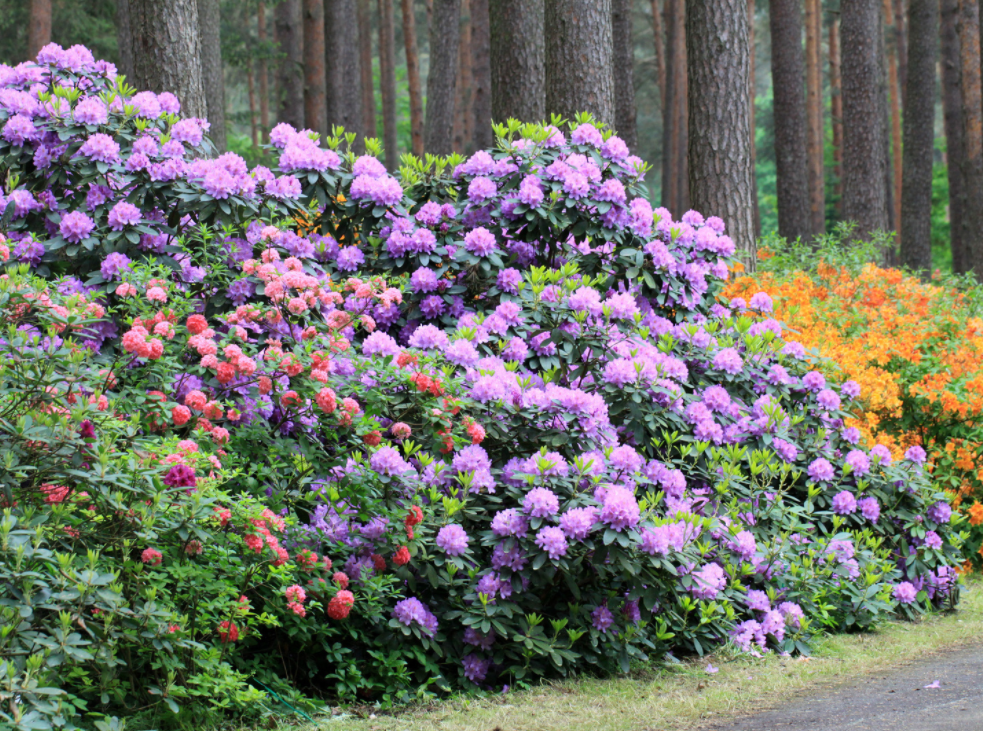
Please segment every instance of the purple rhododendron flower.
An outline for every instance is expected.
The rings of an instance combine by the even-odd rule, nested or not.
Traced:
[[[460,525],[454,524],[450,524],[441,528],[436,539],[436,545],[442,549],[450,556],[460,556],[467,552],[469,543],[469,538],[466,532]]]

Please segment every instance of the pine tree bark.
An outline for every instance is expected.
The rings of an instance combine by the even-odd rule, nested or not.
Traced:
[[[907,84],[908,54],[908,27],[906,23],[904,5],[905,0],[893,0],[896,33],[895,38],[898,60],[898,68],[901,91],[902,107],[905,103]]]
[[[752,189],[751,193],[753,210],[754,232],[755,240],[760,239],[762,232],[758,191],[756,159],[756,93],[755,22],[756,0],[748,0],[749,48],[749,69],[748,89],[750,109],[750,143],[752,178]]]
[[[900,257],[902,264],[928,274],[931,269],[931,218],[936,86],[936,68],[939,38],[939,0],[910,0],[908,14],[909,39],[907,80],[909,85],[905,95],[904,119],[902,212]]]
[[[808,141],[807,104],[804,86],[805,69],[803,60],[801,4],[799,0],[770,0],[771,62],[774,100],[773,107],[775,134],[776,180],[779,235],[789,240],[808,239],[813,229],[810,205],[809,175],[812,169],[810,156],[812,152]]]
[[[842,175],[843,131],[842,83],[840,45],[840,21],[838,16],[832,20],[829,29],[829,53],[830,75],[831,109],[831,123],[833,135],[833,161],[834,191],[836,199],[835,206],[838,217],[842,215]]]
[[[132,82],[133,74],[132,34],[130,26],[129,7],[128,0],[116,0],[116,24],[119,62],[117,66],[118,73],[126,77],[128,82]]]
[[[383,125],[383,144],[387,169],[394,172],[398,167],[399,157],[396,112],[395,49],[393,0],[378,0],[379,16],[379,35],[380,81],[382,101]]]
[[[942,96],[946,142],[946,162],[949,191],[950,248],[954,273],[968,272],[968,261],[962,239],[964,194],[961,161],[965,157],[963,134],[964,123],[961,84],[961,57],[957,21],[960,13],[959,0],[941,0],[941,50]]]
[[[821,67],[822,8],[820,0],[806,0],[806,105],[809,207],[811,234],[821,234],[825,232],[825,187],[824,164],[825,144]]]
[[[885,140],[879,101],[881,72],[879,54],[880,0],[852,0],[842,5],[840,34],[841,44],[843,135],[842,214],[844,219],[856,222],[858,235],[864,239],[876,230],[888,230],[888,225],[883,148]]]
[[[614,130],[633,151],[637,146],[637,127],[633,69],[634,63],[633,25],[632,20],[633,0],[612,0],[612,62],[614,89]]]
[[[886,39],[888,71],[888,87],[890,98],[891,126],[891,161],[893,165],[893,188],[891,192],[893,207],[893,223],[900,233],[902,187],[903,175],[902,140],[900,91],[898,65],[898,41],[899,35],[892,0],[884,0],[885,21],[891,26],[885,29],[887,35]]]
[[[258,83],[261,137],[264,143],[268,142],[268,137],[270,129],[269,104],[269,85],[268,70],[269,66],[266,47],[267,35],[265,2],[259,2],[257,6],[257,33],[260,49],[260,56],[258,60]]]
[[[503,123],[512,117],[524,122],[538,122],[546,119],[545,88],[544,0],[489,0],[492,118],[496,123]]]
[[[654,58],[656,82],[658,86],[661,110],[665,110],[666,100],[666,62],[665,39],[662,10],[660,0],[651,0],[652,24],[654,43]]]
[[[897,229],[897,222],[895,216],[893,176],[893,167],[891,153],[891,119],[889,99],[889,78],[887,64],[886,35],[883,22],[879,26],[879,48],[880,72],[878,90],[878,107],[882,125],[882,133],[881,138],[883,142],[881,153],[883,162],[885,194],[887,209],[888,230],[894,233]],[[887,266],[896,266],[895,247],[889,246],[884,252],[883,264]]]
[[[461,0],[461,13],[460,36],[458,51],[458,78],[456,82],[456,91],[455,114],[452,145],[455,152],[466,154],[469,150],[471,142],[471,125],[473,121],[473,111],[471,105],[471,86],[472,82],[471,71],[471,33],[470,0]]]
[[[159,93],[169,91],[177,96],[181,104],[181,115],[188,117],[206,118],[207,112],[202,74],[199,22],[196,0],[173,0],[163,4],[155,0],[128,0],[128,9],[134,66],[133,78],[128,81],[138,89],[145,89]]]
[[[357,0],[325,0],[325,63],[327,126],[341,125],[349,133],[354,132],[357,136],[356,149],[364,149],[361,141],[364,136],[362,109],[361,81]]]
[[[249,110],[249,117],[251,140],[252,145],[254,149],[258,148],[259,143],[257,113],[257,104],[255,84],[255,74],[253,66],[253,60],[250,58],[247,73],[247,87]]]
[[[226,151],[225,105],[224,86],[224,66],[221,51],[220,29],[221,25],[219,0],[197,0],[203,86],[208,120],[210,124],[209,136],[219,153]]]
[[[303,37],[301,27],[301,0],[284,0],[276,6],[274,32],[282,56],[277,71],[277,84],[280,94],[277,115],[278,121],[287,123],[299,130],[304,127],[304,93],[302,73],[303,59]]]
[[[28,32],[28,60],[35,60],[39,51],[46,45],[51,42],[52,22],[52,0],[31,0],[30,5]]]
[[[490,57],[490,29],[489,0],[471,0],[472,86],[473,90],[472,107],[473,111],[472,130],[472,141],[475,149],[489,149],[495,144],[492,126],[491,72]]]
[[[304,96],[305,122],[306,127],[318,133],[323,137],[327,135],[326,112],[325,49],[324,24],[324,0],[303,0],[303,26],[304,38],[303,42],[305,81]]]
[[[980,31],[979,6],[977,0],[960,0],[960,15],[957,25],[960,43],[961,69],[961,86],[963,106],[963,136],[964,146],[962,162],[963,189],[962,226],[961,236],[967,259],[967,270],[975,272],[978,278],[983,279],[983,102],[981,98]]]
[[[365,137],[372,138],[377,137],[375,94],[374,90],[372,35],[370,0],[357,0],[357,11],[361,104],[362,130]]]
[[[612,124],[614,120],[614,97],[611,10],[613,0],[545,0],[546,75],[546,115],[558,114],[570,120],[579,112],[590,112],[597,121]]]
[[[688,103],[688,82],[685,19],[685,0],[666,0],[665,17],[667,52],[666,85],[666,103],[663,108],[663,154],[662,203],[677,219],[690,208],[688,154],[688,126],[689,122]]]
[[[402,0],[402,12],[403,32],[407,65],[407,73],[410,107],[411,139],[412,153],[417,156],[423,156],[423,108],[418,46],[415,18],[414,0]]]
[[[452,151],[452,138],[456,91],[458,51],[460,39],[460,0],[434,0],[433,19],[430,29],[430,65],[427,83],[427,99],[424,138],[425,152],[446,155]]]
[[[747,9],[744,0],[688,0],[686,7],[686,39],[689,92],[689,165],[690,191],[693,207],[708,216],[715,215],[722,217],[746,270],[753,271],[756,264],[756,243],[754,235],[751,195],[753,175],[750,152],[750,106],[747,92],[750,54]]]

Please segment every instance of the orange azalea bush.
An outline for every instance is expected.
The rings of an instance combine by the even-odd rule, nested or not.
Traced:
[[[934,478],[949,493],[952,505],[965,515],[972,532],[966,547],[978,569],[983,563],[983,376],[983,311],[980,289],[963,280],[935,273],[929,283],[902,271],[868,263],[877,257],[874,247],[843,249],[849,228],[821,241],[818,251],[773,240],[760,249],[758,272],[734,279],[722,295],[739,306],[762,289],[772,297],[775,317],[793,331],[796,339],[826,361],[823,367],[831,378],[856,381],[863,390],[848,425],[858,428],[866,445],[883,444],[898,458],[912,445],[924,446]]]

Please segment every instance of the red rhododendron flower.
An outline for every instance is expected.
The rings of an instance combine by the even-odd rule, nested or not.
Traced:
[[[339,571],[334,573],[331,579],[343,589],[347,588],[349,584],[349,580],[348,576],[344,573]]]
[[[371,557],[375,570],[380,572],[386,570],[386,564],[385,559],[381,555],[377,554],[372,554]]]
[[[217,631],[222,642],[224,643],[237,641],[240,636],[240,631],[237,625],[233,622],[227,620],[220,623]]]
[[[162,555],[160,551],[152,548],[146,548],[141,554],[141,559],[145,564],[152,565],[159,565],[162,561]]]
[[[399,566],[407,564],[411,558],[409,550],[406,546],[401,546],[394,554],[393,559],[393,563]]]
[[[354,603],[354,596],[351,592],[344,590],[339,590],[335,596],[329,601],[327,612],[332,619],[338,620],[346,618],[349,614]]]

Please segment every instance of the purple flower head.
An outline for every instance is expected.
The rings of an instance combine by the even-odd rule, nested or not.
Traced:
[[[415,597],[410,597],[399,602],[395,605],[392,616],[407,627],[412,627],[415,623],[427,636],[434,636],[438,623],[436,618],[430,611],[428,607]]]
[[[470,183],[468,189],[468,198],[475,203],[482,203],[494,197],[497,192],[497,186],[491,179],[484,177],[476,177]]]
[[[559,502],[556,494],[547,488],[537,487],[529,491],[523,501],[523,508],[525,513],[533,517],[548,517],[556,514],[559,510]]]
[[[715,357],[713,363],[714,367],[727,373],[735,375],[741,372],[743,368],[743,361],[739,353],[733,348],[726,348],[719,351]]]
[[[938,524],[945,524],[949,522],[951,518],[952,512],[950,505],[947,503],[940,501],[931,506],[926,512],[926,516],[931,520]]]
[[[77,243],[88,237],[95,227],[95,223],[86,215],[80,211],[76,210],[68,213],[63,216],[59,226],[59,230],[62,236],[68,241],[73,243]]]
[[[436,545],[442,549],[450,556],[460,556],[467,552],[469,541],[467,534],[461,526],[456,524],[450,524],[441,528],[436,539]]]
[[[595,629],[602,633],[606,633],[614,623],[614,616],[606,605],[599,605],[591,612],[592,624]]]
[[[462,665],[466,679],[475,684],[478,684],[484,681],[491,666],[491,660],[484,658],[472,653],[466,656],[462,660]]]
[[[917,595],[917,591],[912,583],[906,581],[900,583],[893,588],[892,595],[900,604],[910,604],[916,601]]]
[[[491,529],[495,535],[503,538],[512,536],[519,537],[523,537],[527,534],[528,528],[528,522],[524,516],[516,509],[508,509],[497,512],[491,524]]]
[[[927,456],[925,451],[921,446],[915,445],[907,448],[905,455],[905,459],[920,465],[925,463]]]
[[[495,236],[484,227],[477,227],[466,234],[464,240],[465,249],[476,256],[482,257],[486,256],[498,248]]]
[[[600,521],[616,531],[621,531],[627,528],[634,528],[640,520],[640,509],[637,501],[632,491],[622,485],[612,485],[608,489],[603,502],[603,506],[599,517]]]
[[[140,223],[142,216],[139,208],[132,204],[125,201],[120,201],[114,205],[108,216],[108,223],[111,229],[115,231],[119,231],[129,226],[134,226]]]
[[[870,449],[870,456],[876,458],[879,464],[885,467],[891,464],[893,460],[889,448],[879,444]]]
[[[800,606],[796,603],[790,602],[783,602],[778,607],[778,611],[784,617],[786,628],[799,629],[801,622],[805,617],[804,613]]]
[[[765,313],[769,313],[773,311],[773,303],[771,297],[764,292],[759,292],[752,296],[748,304],[749,309]]]
[[[752,533],[748,531],[740,531],[734,538],[732,544],[732,548],[736,553],[740,555],[743,560],[750,561],[754,556],[757,550],[757,546],[756,541]]]
[[[478,647],[487,651],[492,647],[495,641],[496,637],[494,630],[490,630],[487,634],[482,633],[472,627],[465,629],[463,643]]]
[[[395,448],[388,446],[383,446],[374,453],[369,460],[371,468],[376,472],[386,475],[399,475],[414,469],[406,462]]]
[[[751,610],[756,611],[766,612],[771,610],[771,604],[767,594],[763,591],[757,590],[749,590],[747,594],[746,601],[747,605]]]
[[[535,540],[536,544],[544,551],[548,553],[550,558],[554,560],[566,555],[568,544],[564,533],[560,528],[553,526],[548,526],[543,528],[538,532]]]
[[[834,469],[828,460],[824,458],[816,458],[809,466],[807,472],[809,476],[813,481],[820,482],[832,480],[835,473]]]
[[[831,389],[827,389],[820,390],[817,396],[817,401],[820,406],[827,410],[832,411],[839,410],[841,403],[840,397]]]
[[[846,464],[852,468],[853,474],[859,477],[870,471],[870,460],[866,453],[862,450],[851,450],[847,455],[845,459]]]
[[[841,393],[846,397],[850,399],[856,399],[861,394],[861,388],[855,381],[849,380],[842,384],[841,389]]]
[[[717,563],[709,563],[699,570],[692,573],[693,583],[690,590],[697,599],[711,600],[715,599],[719,592],[726,587],[727,579],[724,571]]]
[[[544,195],[540,179],[534,175],[527,175],[520,184],[518,196],[520,201],[524,204],[531,207],[536,207],[544,200]]]
[[[927,531],[924,540],[924,545],[931,549],[940,550],[943,545],[942,539],[936,531]]]
[[[571,134],[571,143],[578,145],[588,145],[599,148],[603,143],[603,138],[600,132],[597,128],[590,124],[585,123],[578,126]]]
[[[592,507],[581,507],[570,509],[561,516],[559,524],[564,534],[569,538],[573,540],[581,540],[585,539],[592,529],[598,518],[598,512],[596,508]]]
[[[96,161],[107,163],[114,163],[119,161],[119,156],[120,148],[113,138],[106,134],[101,133],[97,133],[88,138],[79,150],[79,154]]]
[[[817,392],[825,388],[826,382],[825,377],[819,371],[810,371],[803,376],[802,383],[803,387],[811,391]]]
[[[866,497],[857,501],[857,504],[863,516],[867,519],[876,524],[880,516],[880,505],[876,498],[872,497]]]
[[[101,273],[104,279],[108,281],[119,279],[124,271],[129,273],[131,260],[124,254],[117,252],[111,252],[103,261],[100,268]]]
[[[181,464],[174,464],[162,480],[165,484],[172,487],[194,487],[197,483],[197,479],[194,471],[191,467]]]
[[[832,506],[835,513],[839,515],[846,515],[854,513],[857,509],[858,505],[855,496],[848,491],[842,491],[833,497]]]

